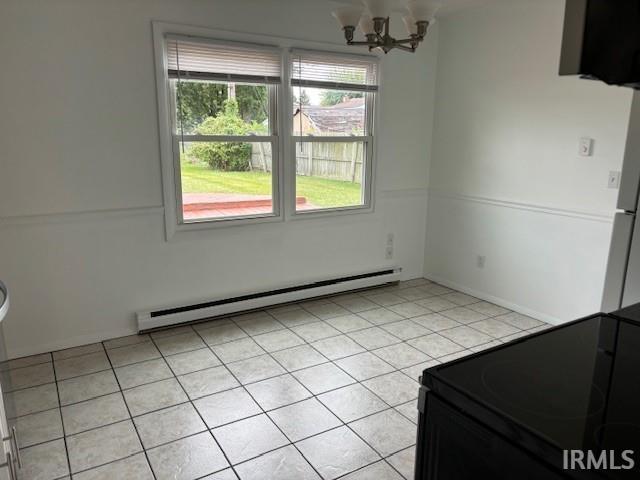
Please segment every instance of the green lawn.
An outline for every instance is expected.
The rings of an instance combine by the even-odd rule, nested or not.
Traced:
[[[271,175],[260,171],[242,172],[225,172],[213,170],[207,165],[182,162],[181,170],[183,193],[229,193],[267,195],[271,193]],[[358,205],[361,201],[360,184],[314,177],[297,176],[297,196],[304,196],[310,204],[322,207]]]

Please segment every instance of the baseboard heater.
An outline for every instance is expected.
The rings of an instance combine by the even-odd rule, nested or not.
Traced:
[[[212,300],[183,306],[169,307],[152,311],[137,312],[137,326],[140,333],[150,330],[226,315],[249,311],[275,305],[293,302],[312,298],[382,285],[400,280],[401,268],[391,268],[376,271],[323,280],[256,293],[248,293],[216,300]]]

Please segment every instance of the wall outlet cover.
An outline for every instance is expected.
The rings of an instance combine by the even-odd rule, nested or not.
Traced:
[[[385,259],[389,260],[393,258],[393,247],[391,246],[387,246],[385,250]]]
[[[620,185],[621,172],[619,171],[611,171],[609,172],[608,181],[608,188],[614,189],[618,189]]]
[[[392,233],[388,233],[387,236],[387,245],[390,246],[394,244],[394,234]]]
[[[579,155],[584,156],[591,156],[593,155],[593,151],[594,139],[588,137],[584,137],[580,139],[579,146]]]

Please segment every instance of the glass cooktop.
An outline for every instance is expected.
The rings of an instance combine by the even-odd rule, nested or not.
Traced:
[[[616,319],[608,316],[596,316],[508,344],[503,347],[425,371],[424,384],[431,387],[429,377],[433,376],[451,388],[464,394],[464,398],[480,403],[561,449],[600,450],[634,450],[640,453],[640,323]]]

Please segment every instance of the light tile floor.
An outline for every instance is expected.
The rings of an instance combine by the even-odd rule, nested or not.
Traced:
[[[546,324],[422,279],[375,289],[303,302],[144,335],[137,335],[11,361],[1,373],[10,377],[15,390],[6,394],[14,400],[19,417],[9,420],[19,431],[24,466],[19,478],[32,480],[77,479],[116,479],[303,480],[307,479],[390,480],[412,479],[416,434],[418,378],[425,368],[500,344],[544,328]]]

